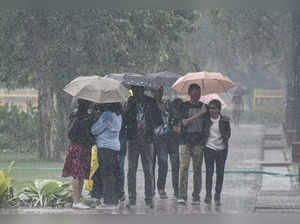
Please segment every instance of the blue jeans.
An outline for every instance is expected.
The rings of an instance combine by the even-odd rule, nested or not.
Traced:
[[[157,186],[158,190],[165,190],[165,187],[168,170],[168,154],[170,157],[171,164],[172,178],[172,182],[174,193],[174,194],[177,198],[178,194],[178,190],[179,174],[179,145],[177,141],[171,137],[161,138],[163,137],[155,137],[154,140],[154,152],[153,167],[154,187],[155,185],[155,174],[156,158],[157,156],[158,164],[158,173]],[[155,186],[154,188],[154,193],[155,191]]]

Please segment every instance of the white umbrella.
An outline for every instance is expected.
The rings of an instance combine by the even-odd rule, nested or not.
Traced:
[[[125,102],[129,96],[129,92],[119,81],[108,78],[105,78],[97,76],[80,76],[72,81],[64,87],[64,91],[75,97],[91,101],[97,103],[106,103]]]

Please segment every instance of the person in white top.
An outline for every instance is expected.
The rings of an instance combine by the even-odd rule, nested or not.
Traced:
[[[205,118],[204,126],[205,140],[204,156],[206,167],[206,193],[205,202],[210,205],[212,198],[212,186],[214,170],[214,164],[216,164],[216,182],[214,199],[216,205],[221,205],[221,194],[224,176],[225,161],[227,157],[228,151],[228,141],[231,134],[230,121],[229,117],[221,115],[221,102],[218,100],[213,100],[208,104],[209,112]]]

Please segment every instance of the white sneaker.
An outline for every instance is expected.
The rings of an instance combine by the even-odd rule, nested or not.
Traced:
[[[96,205],[96,209],[106,209],[111,210],[116,209],[116,206],[114,205],[103,204],[105,203],[101,204],[100,203],[97,207]]]
[[[77,202],[79,203],[73,203],[72,208],[79,209],[89,209],[90,207],[81,202]]]
[[[178,199],[177,202],[178,204],[185,205],[186,203],[187,202],[183,199]]]

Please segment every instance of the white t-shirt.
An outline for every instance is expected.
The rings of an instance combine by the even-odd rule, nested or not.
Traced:
[[[225,148],[225,144],[224,146],[223,140],[219,129],[219,123],[220,117],[219,115],[217,119],[215,119],[211,118],[212,124],[210,128],[210,131],[208,140],[206,144],[206,147],[217,151],[226,149]]]

